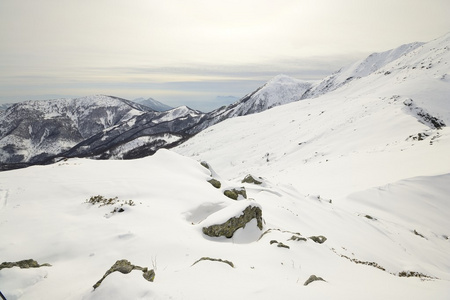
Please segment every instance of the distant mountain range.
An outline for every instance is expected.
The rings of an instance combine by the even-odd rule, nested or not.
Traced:
[[[5,110],[9,107],[13,105],[15,103],[2,103],[4,104],[0,104],[0,111],[4,111]]]
[[[257,113],[295,101],[312,98],[343,88],[355,81],[380,71],[387,65],[391,65],[398,60],[397,68],[406,68],[401,58],[406,56],[423,45],[422,43],[413,43],[380,53],[375,53],[346,67],[316,83],[296,79],[283,75],[278,75],[259,88],[233,103],[219,108],[208,113],[197,111],[184,106],[176,108],[172,108],[151,98],[139,98],[132,101],[111,96],[100,95],[71,99],[28,101],[14,104],[0,113],[0,169],[4,170],[23,167],[35,164],[45,164],[72,157],[88,157],[100,159],[128,159],[141,157],[153,154],[158,148],[170,148],[180,144],[201,131],[227,119]],[[391,72],[386,69],[385,74]]]
[[[148,98],[146,99],[141,97],[133,100],[133,101],[137,103],[148,107],[156,111],[165,111],[173,109],[173,107],[171,107],[152,98]]]

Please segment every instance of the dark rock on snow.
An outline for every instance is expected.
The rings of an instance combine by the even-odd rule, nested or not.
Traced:
[[[224,193],[224,195],[234,200],[238,200],[238,196],[240,195],[247,199],[247,196],[246,191],[244,187],[240,187],[242,188],[234,188],[229,190],[225,190]]]
[[[33,268],[37,268],[45,266],[52,266],[48,263],[40,264],[36,261],[32,259],[26,259],[28,260],[23,260],[16,262],[4,262],[0,264],[0,270],[6,268],[18,267],[22,269]]]
[[[316,275],[312,275],[305,281],[304,286],[306,286],[311,283],[315,281],[326,281],[323,278],[319,277],[316,276]]]
[[[233,217],[228,220],[222,224],[212,225],[208,227],[203,227],[202,231],[206,235],[212,237],[217,237],[224,236],[228,238],[231,238],[236,230],[240,229],[245,227],[247,223],[251,221],[252,219],[256,219],[258,228],[261,230],[263,229],[262,215],[262,211],[259,207],[250,205],[243,210],[243,214],[238,217]]]
[[[146,266],[145,268],[131,264],[128,260],[123,259],[115,262],[112,267],[108,270],[100,280],[93,286],[94,290],[99,287],[105,278],[112,273],[117,271],[123,274],[127,274],[131,272],[133,270],[139,270],[143,272],[143,277],[148,281],[153,282],[155,277],[155,273],[153,269],[149,270]]]

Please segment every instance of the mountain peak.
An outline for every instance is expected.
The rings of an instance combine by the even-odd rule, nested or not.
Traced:
[[[173,109],[173,108],[150,97],[146,99],[142,97],[141,97],[133,100],[133,101],[137,103],[148,107],[156,111],[167,111]]]

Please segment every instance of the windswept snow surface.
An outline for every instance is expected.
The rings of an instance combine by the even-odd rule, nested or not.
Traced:
[[[0,236],[0,256],[3,261],[17,261],[30,258],[53,266],[33,269],[0,269],[1,292],[9,299],[221,299],[237,298],[258,299],[292,298],[323,299],[386,299],[395,297],[413,299],[447,299],[450,279],[448,252],[449,204],[446,197],[450,193],[449,176],[425,177],[394,183],[389,186],[354,194],[344,204],[331,202],[323,197],[302,195],[290,186],[272,182],[264,178],[261,186],[226,180],[212,172],[223,185],[218,190],[207,182],[212,173],[194,160],[167,150],[160,150],[154,156],[136,160],[120,161],[105,161],[74,159],[48,166],[38,166],[0,173]],[[222,222],[228,218],[236,216],[248,205],[261,207],[265,226],[261,232],[253,220],[230,239],[205,237],[201,227]],[[92,287],[118,259],[128,259],[132,264],[156,269],[155,282],[147,282],[139,271],[123,274],[115,271],[95,291]],[[102,206],[85,203],[94,194],[134,201],[134,206],[123,205],[125,212],[113,213],[114,206]],[[246,186],[249,200],[234,201],[222,195],[225,188]],[[322,234],[328,238],[323,244],[308,241],[295,241],[290,238],[301,233],[304,238]],[[435,278],[405,278],[396,276],[401,271],[413,271]],[[204,261],[192,264],[203,257],[232,261],[234,268],[222,262]],[[307,286],[302,285],[313,273],[327,282],[314,282]],[[386,270],[350,261],[375,262]],[[411,214],[396,211],[406,205]],[[278,247],[272,240],[283,243],[291,248]],[[428,210],[425,219],[418,213],[424,209]],[[430,199],[423,201],[424,191]]]

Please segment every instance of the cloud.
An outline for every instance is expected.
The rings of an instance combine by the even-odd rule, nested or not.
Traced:
[[[45,95],[84,95],[88,93],[116,93],[120,96],[141,96],[162,97],[173,102],[208,100],[222,94],[237,96],[247,93],[277,74],[282,73],[301,79],[318,79],[355,60],[360,59],[372,52],[387,50],[409,42],[430,40],[444,34],[450,27],[450,19],[447,14],[450,9],[450,2],[443,0],[354,1],[350,0],[248,0],[244,1],[194,0],[190,1],[174,0],[119,1],[99,0],[94,1],[48,0],[1,0],[0,5],[0,41],[0,101],[35,98]]]

